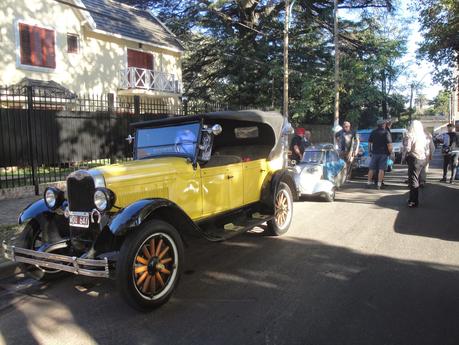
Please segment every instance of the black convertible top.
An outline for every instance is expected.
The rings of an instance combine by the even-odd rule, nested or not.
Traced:
[[[241,111],[230,111],[214,112],[192,116],[170,116],[155,120],[132,123],[131,126],[134,128],[141,128],[163,126],[171,124],[186,123],[204,120],[210,120],[210,121],[222,119],[262,123],[269,125],[274,131],[277,143],[281,135],[284,122],[286,120],[279,112],[269,112],[257,110],[243,110]]]

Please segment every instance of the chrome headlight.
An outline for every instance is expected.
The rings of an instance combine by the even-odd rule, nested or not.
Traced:
[[[49,187],[45,189],[44,195],[44,199],[45,203],[49,209],[54,210],[61,206],[64,200],[64,192],[56,188],[52,187]]]
[[[104,188],[96,188],[96,190],[94,194],[94,204],[98,211],[102,212],[105,211],[110,210],[113,206],[115,201],[115,197],[113,192],[108,189]]]

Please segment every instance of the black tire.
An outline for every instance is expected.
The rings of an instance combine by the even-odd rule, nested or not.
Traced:
[[[287,184],[283,182],[280,182],[274,197],[274,209],[275,215],[273,219],[267,222],[267,235],[278,236],[285,234],[288,230],[290,226],[293,216],[293,198],[291,190]]]
[[[168,301],[179,282],[184,262],[184,254],[183,243],[179,234],[175,228],[168,223],[160,220],[150,220],[140,226],[138,230],[128,235],[122,245],[116,267],[116,277],[118,289],[123,299],[132,307],[141,311],[149,311],[162,305]]]
[[[13,244],[17,247],[36,250],[44,244],[41,235],[41,230],[37,223],[33,220],[28,223],[27,224],[21,233],[17,238],[13,239]],[[51,269],[47,268],[43,268],[39,266],[30,264],[20,263],[19,262],[19,266],[24,273],[28,276],[36,280],[43,281],[47,281],[61,277],[65,275],[65,272],[58,270]]]

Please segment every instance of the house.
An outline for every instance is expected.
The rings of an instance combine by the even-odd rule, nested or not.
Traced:
[[[182,93],[181,62],[183,47],[171,31],[160,21],[148,11],[141,10],[110,0],[2,0],[0,6],[0,41],[2,48],[0,59],[0,85],[13,85],[28,80],[56,83],[76,95],[114,93],[116,98],[130,98],[135,95],[142,97],[158,99],[165,104],[178,104]]]

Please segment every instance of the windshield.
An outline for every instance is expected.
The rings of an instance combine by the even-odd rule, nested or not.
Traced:
[[[322,161],[323,155],[323,151],[318,151],[308,150],[306,151],[305,151],[301,162],[306,163],[319,163]]]
[[[402,132],[391,132],[392,143],[393,142],[401,142],[403,141],[404,133]]]
[[[153,128],[143,128],[137,130],[136,143],[136,150],[135,154],[137,159],[142,159],[160,156],[167,156],[167,155],[188,157],[193,159],[195,155],[200,124],[198,123],[193,123],[191,124]]]
[[[370,133],[358,133],[360,141],[361,142],[368,142],[368,138],[369,140]]]

